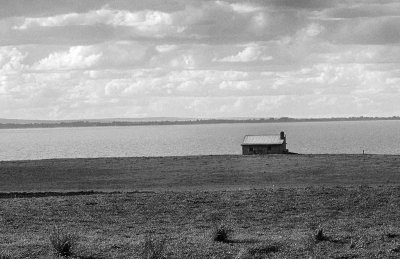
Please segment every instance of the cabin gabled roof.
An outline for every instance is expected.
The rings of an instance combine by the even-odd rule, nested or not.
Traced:
[[[244,138],[243,143],[240,145],[280,145],[284,143],[284,140],[280,138],[280,135],[246,135]]]

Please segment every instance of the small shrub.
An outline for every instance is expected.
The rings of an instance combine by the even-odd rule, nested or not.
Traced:
[[[350,249],[354,249],[356,247],[356,243],[352,238],[350,241],[350,246],[349,247]]]
[[[216,226],[212,234],[212,239],[217,242],[229,242],[230,238],[229,240],[230,235],[233,231],[225,225],[223,224],[219,224],[221,225],[216,225]]]
[[[69,257],[72,256],[72,250],[76,245],[76,235],[66,232],[59,228],[54,228],[49,237],[51,245],[55,251],[55,253],[59,256],[65,257]]]
[[[165,258],[165,254],[166,240],[165,238],[161,239],[156,239],[150,236],[146,236],[145,239],[143,248],[142,253],[142,259],[160,259]]]
[[[319,242],[328,240],[327,236],[325,236],[324,232],[323,234],[323,230],[324,229],[320,228],[316,231],[316,233],[314,237],[316,242]]]
[[[391,238],[396,238],[400,236],[400,235],[396,233],[392,233],[390,232],[386,234],[386,237],[390,238],[393,239]]]

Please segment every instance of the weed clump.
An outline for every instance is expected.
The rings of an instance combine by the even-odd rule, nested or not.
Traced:
[[[220,225],[216,225],[212,234],[212,237],[213,241],[227,243],[225,242],[229,242],[230,238],[230,236],[233,231],[232,229],[223,224],[218,224]]]
[[[392,233],[390,232],[386,234],[386,237],[391,238],[391,239],[399,237],[400,235],[396,233]]]
[[[144,242],[144,244],[141,256],[142,259],[163,259],[165,258],[166,240],[165,238],[161,239],[156,239],[150,236],[146,236]]]
[[[328,237],[323,233],[323,229],[321,228],[319,228],[316,232],[316,234],[314,236],[315,241],[318,242],[324,241],[328,240]]]
[[[76,235],[66,232],[63,230],[57,227],[55,227],[50,234],[49,239],[53,249],[54,249],[55,254],[62,257],[69,257],[73,254],[72,250],[76,245],[77,241],[76,240]]]

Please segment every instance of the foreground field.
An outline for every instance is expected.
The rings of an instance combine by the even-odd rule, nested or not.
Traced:
[[[262,157],[222,156],[159,158],[134,158],[55,160],[0,162],[0,186],[3,193],[0,197],[0,255],[9,255],[4,258],[55,258],[48,238],[56,227],[67,233],[73,233],[76,244],[73,248],[74,258],[145,258],[141,255],[146,237],[150,236],[157,240],[166,239],[164,251],[166,258],[386,258],[400,258],[400,156],[378,156],[310,155],[306,156],[274,156]],[[30,193],[31,198],[16,198],[17,194],[9,195],[5,192],[33,190],[44,192],[77,190],[120,191],[113,193],[98,193],[72,196],[50,193]],[[225,242],[213,242],[212,234],[216,227],[222,225],[233,231]],[[322,230],[322,235],[316,235],[316,230]]]
[[[77,244],[73,253],[81,258],[140,258],[145,236],[150,234],[159,239],[166,238],[165,255],[169,258],[308,258],[313,255],[317,258],[400,258],[400,187],[369,187],[363,186],[352,188],[335,187],[323,188],[319,187],[240,191],[187,192],[111,194],[79,196],[18,199],[0,199],[0,249],[14,258],[52,258],[49,237],[53,227],[57,226],[76,235]],[[230,239],[224,243],[213,241],[211,235],[215,224],[222,223],[233,230]],[[259,257],[237,257],[241,253],[245,255],[246,251],[259,251]],[[324,239],[318,242],[313,235],[318,228],[323,229]]]

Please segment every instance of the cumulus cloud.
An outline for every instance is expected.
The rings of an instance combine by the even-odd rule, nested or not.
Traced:
[[[132,12],[124,10],[116,10],[103,7],[102,9],[90,11],[86,13],[72,13],[64,14],[48,17],[30,18],[26,18],[22,24],[18,26],[14,26],[14,29],[25,30],[31,27],[39,26],[44,27],[51,27],[73,25],[88,25],[103,24],[115,26],[129,26],[134,27],[141,31],[150,32],[156,32],[166,28],[172,24],[172,19],[170,14],[159,11],[149,10],[145,10],[136,12]]]
[[[400,92],[398,85],[400,81],[399,63],[400,57],[400,12],[398,1],[358,0],[333,1],[317,0],[262,0],[231,1],[211,0],[144,1],[74,0],[66,2],[39,0],[37,6],[48,6],[45,11],[28,2],[23,9],[17,1],[8,2],[0,11],[0,117],[39,118],[60,118],[147,116],[219,117],[224,116],[288,116],[309,117],[313,116],[398,115]]]
[[[230,56],[219,59],[216,59],[216,61],[225,62],[248,62],[260,60],[265,61],[271,60],[272,58],[271,56],[267,56],[263,54],[263,49],[256,45],[251,45],[246,47],[241,51],[235,55]]]
[[[263,10],[264,8],[261,6],[255,4],[243,2],[233,3],[231,3],[223,1],[216,1],[216,2],[218,5],[230,8],[235,12],[245,14]]]
[[[24,69],[24,65],[23,62],[26,57],[26,54],[22,53],[20,50],[15,47],[1,47],[0,50],[0,70],[2,75],[19,72],[23,69]]]
[[[33,67],[34,69],[43,70],[48,70],[79,69],[88,68],[95,65],[101,57],[102,53],[95,53],[91,47],[83,46],[74,46],[68,49],[70,50],[63,52],[58,52],[50,54],[49,56],[37,62]]]
[[[47,70],[45,71],[60,70],[87,69],[91,68],[102,69],[111,67],[116,68],[128,67],[133,66],[142,60],[147,54],[147,47],[137,43],[127,42],[114,42],[112,43],[91,45],[89,46],[73,46],[64,51],[56,51],[51,53],[46,57],[39,60],[31,66],[31,69],[36,70]]]
[[[176,45],[164,44],[166,45],[160,45],[156,46],[156,50],[161,53],[168,52],[172,51],[172,50],[176,49]]]
[[[48,38],[48,33],[56,33],[59,29],[70,35],[78,32],[73,32],[74,28],[84,29],[88,27],[100,32],[104,38],[111,37],[116,37],[120,40],[125,40],[131,38],[154,38],[161,39],[167,37],[171,40],[180,41],[184,39],[194,41],[202,40],[207,42],[211,40],[216,42],[229,41],[241,42],[245,39],[263,40],[273,38],[280,34],[296,30],[303,21],[299,16],[293,15],[288,11],[279,12],[258,3],[213,1],[205,1],[193,2],[189,1],[182,9],[163,11],[153,9],[151,5],[142,10],[122,10],[105,5],[101,8],[83,12],[73,12],[40,17],[17,17],[8,31],[4,41],[8,43],[18,39],[27,38],[33,40],[38,36],[31,35],[30,31],[36,31],[36,35]],[[60,34],[62,40],[67,41]]]

